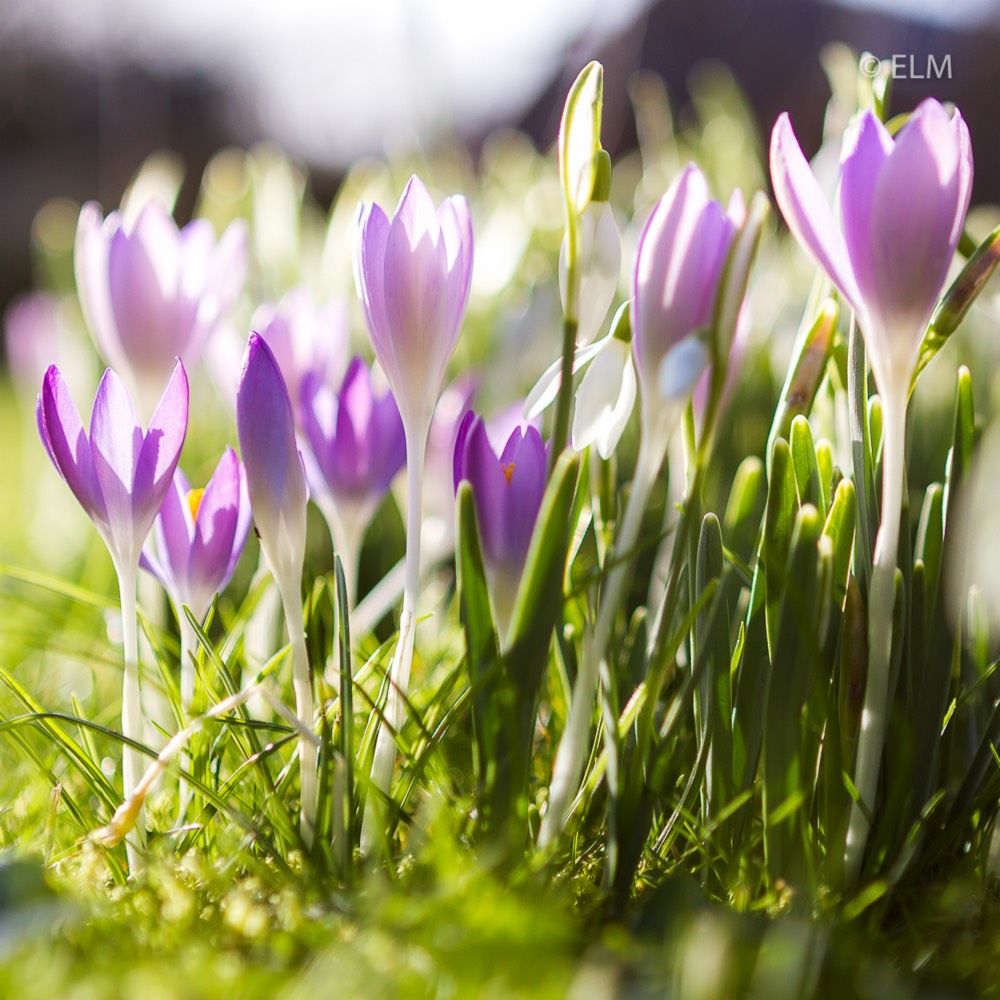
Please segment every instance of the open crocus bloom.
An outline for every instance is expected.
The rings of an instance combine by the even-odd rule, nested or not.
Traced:
[[[799,146],[786,113],[778,119],[771,137],[771,174],[777,202],[791,231],[827,274],[858,315],[878,387],[883,394],[907,393],[923,336],[946,279],[970,200],[973,166],[968,128],[957,110],[951,116],[932,98],[917,107],[895,139],[873,113],[863,111],[846,134],[842,154],[839,226]]]
[[[303,380],[300,422],[304,439],[308,446],[304,455],[311,493],[329,522],[338,521],[343,531],[357,537],[363,534],[370,518],[388,490],[393,479],[405,463],[405,442],[402,422],[395,401],[389,391],[377,396],[372,385],[370,370],[360,357],[354,357],[338,392],[312,372]]]
[[[182,363],[176,360],[174,370],[144,435],[131,398],[120,377],[111,368],[104,373],[95,398],[88,435],[58,369],[53,365],[46,371],[37,407],[37,420],[41,438],[51,460],[97,528],[106,543],[119,575],[130,569],[134,573],[144,541],[170,487],[186,433],[188,414],[188,382]]]
[[[225,588],[231,578],[249,532],[251,516],[245,473],[234,451],[227,449],[205,489],[192,490],[182,471],[177,469],[153,529],[152,539],[143,550],[141,565],[160,580],[178,612],[185,604],[199,621],[204,620],[214,596]]]
[[[484,420],[470,412],[462,420],[456,442],[454,464],[454,485],[456,492],[463,479],[471,485],[486,565],[498,623],[506,630],[546,486],[547,450],[537,429],[531,426],[514,428],[498,458],[490,442]]]
[[[117,211],[103,219],[96,203],[84,204],[78,222],[74,258],[78,294],[86,322],[102,356],[109,363],[130,373],[137,385],[160,385],[166,380],[178,356],[189,366],[197,360],[206,339],[225,317],[242,291],[248,260],[246,225],[238,220],[217,240],[211,223],[200,218],[179,229],[164,206],[152,200],[144,206],[130,227]]]
[[[415,176],[410,179],[391,221],[376,203],[362,205],[355,263],[357,284],[374,350],[391,388],[406,426],[426,435],[443,383],[446,366],[453,352],[468,302],[473,258],[473,240],[468,205],[462,196],[448,197],[437,209],[422,182]]]

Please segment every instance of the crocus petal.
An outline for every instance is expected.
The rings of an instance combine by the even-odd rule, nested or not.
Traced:
[[[202,497],[195,523],[194,539],[190,550],[189,579],[192,585],[206,594],[209,598],[224,587],[229,579],[225,576],[232,556],[240,512],[240,470],[239,461],[234,451],[227,449],[208,484]]]
[[[859,293],[866,302],[877,293],[874,282],[872,227],[872,210],[877,180],[893,147],[892,137],[872,112],[864,112],[845,135],[840,190],[840,210],[844,237]]]
[[[264,552],[281,587],[292,586],[301,573],[305,547],[306,511],[308,496],[303,465],[296,446],[294,424],[288,392],[275,359],[263,339],[255,333],[249,337],[237,398],[237,426],[251,503]]]
[[[572,445],[575,450],[582,450],[595,442],[599,453],[605,460],[612,454],[629,420],[637,394],[636,374],[632,363],[629,345],[618,339],[613,339],[606,346],[604,352],[593,361],[584,376],[576,393],[572,437]]]
[[[390,226],[385,213],[376,203],[363,204],[359,212],[358,233],[355,257],[355,273],[357,287],[376,354],[381,359],[392,350],[385,310],[384,276],[385,272],[385,252]]]
[[[56,366],[51,366],[45,374],[37,409],[39,431],[46,449],[53,463],[87,513],[100,526],[106,527],[108,515],[102,489],[94,467],[91,446],[77,409],[70,396],[64,380]]]
[[[508,549],[507,561],[518,578],[526,558],[546,486],[547,456],[545,445],[537,429],[530,426],[522,436],[520,430],[514,431],[509,442],[517,442],[513,449],[506,448],[501,459],[501,471],[508,470],[507,497],[505,508],[505,532]]]
[[[153,527],[152,536],[153,544],[147,543],[143,550],[144,555],[153,557],[159,566],[159,572],[152,570],[165,586],[172,599],[185,602],[183,595],[188,591],[188,572],[190,551],[194,533],[194,523],[187,500],[186,482],[182,481],[178,470],[171,482]]]
[[[464,438],[462,451],[461,478],[469,481],[472,487],[485,557],[494,564],[504,561],[506,506],[508,485],[505,474],[489,441],[485,425],[480,417],[471,423]]]
[[[143,440],[137,462],[134,481],[133,514],[137,531],[144,537],[161,505],[174,475],[186,435],[189,407],[189,386],[183,364],[177,360],[165,390],[154,412]]]
[[[111,236],[118,226],[119,220],[114,213],[104,220],[99,206],[92,201],[82,207],[77,226],[74,249],[74,269],[78,296],[87,327],[104,361],[110,365],[121,366],[126,361],[120,347],[110,298],[108,279],[108,255]]]
[[[777,202],[790,229],[797,239],[812,255],[852,305],[856,308],[861,298],[849,259],[846,245],[828,204],[794,134],[788,115],[783,113],[773,128],[770,151],[770,172]]]
[[[557,358],[545,371],[529,392],[524,403],[524,419],[530,421],[535,419],[556,400],[561,383],[561,374],[562,358]],[[572,368],[573,374],[604,350],[611,335],[578,349],[574,353]]]
[[[872,262],[871,293],[865,297],[869,315],[881,329],[868,331],[872,361],[881,390],[887,391],[889,381],[902,383],[911,377],[919,344],[944,284],[955,249],[952,233],[955,229],[956,205],[960,205],[962,183],[959,173],[959,150],[949,116],[937,102],[925,102],[904,126],[876,181],[873,197],[871,228]]]
[[[96,395],[90,424],[90,439],[94,466],[106,506],[110,534],[116,549],[111,555],[121,559],[137,559],[145,533],[139,538],[133,522],[133,487],[136,477],[136,468],[143,442],[143,437],[131,398],[121,378],[109,368],[103,376]],[[157,507],[156,503],[145,526],[148,531]]]

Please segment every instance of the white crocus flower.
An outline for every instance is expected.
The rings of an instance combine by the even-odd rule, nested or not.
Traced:
[[[576,392],[574,417],[572,429],[572,447],[579,452],[593,443],[601,458],[607,460],[615,450],[632,413],[637,395],[637,380],[629,343],[612,334],[600,341],[601,349],[593,359]]]

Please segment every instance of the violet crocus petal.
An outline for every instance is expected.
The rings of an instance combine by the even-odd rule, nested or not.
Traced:
[[[188,588],[188,574],[191,547],[194,534],[194,523],[187,500],[187,483],[178,470],[173,477],[153,526],[152,537],[155,544],[155,555],[160,564],[162,576],[157,574],[172,598],[178,598],[183,602]],[[148,542],[143,551],[147,554],[151,547]]]
[[[233,552],[240,512],[240,463],[234,451],[228,448],[221,459],[202,496],[195,523],[194,539],[190,551],[189,580],[193,590],[202,592],[209,599],[224,588],[228,581],[227,573]]]
[[[970,135],[967,125],[959,111],[956,108],[951,121],[959,151],[959,190],[953,227],[948,240],[957,247],[961,234],[971,197],[973,174],[973,161]]]
[[[333,452],[335,481],[330,486],[340,484],[346,492],[357,494],[365,491],[369,449],[374,442],[365,440],[371,417],[373,406],[372,391],[368,369],[361,358],[356,356],[349,365],[337,399],[335,442]]]
[[[904,126],[877,179],[873,199],[871,226],[873,294],[866,301],[870,317],[882,329],[868,331],[873,366],[881,362],[882,370],[875,373],[883,392],[888,390],[887,382],[909,383],[921,339],[944,284],[954,254],[956,205],[960,204],[962,182],[959,173],[959,149],[949,117],[937,102],[925,101]],[[885,344],[875,343],[880,334],[885,337]]]
[[[238,500],[239,506],[236,526],[234,531],[232,551],[226,569],[224,578],[226,582],[232,579],[235,569],[246,543],[252,523],[252,513],[245,469],[242,463],[239,463],[238,470],[239,475],[238,494]]]
[[[108,515],[100,481],[95,470],[91,446],[77,409],[70,396],[65,382],[58,369],[53,364],[46,372],[38,402],[37,413],[39,430],[47,452],[56,468],[89,516],[101,527],[107,528]]]
[[[163,394],[150,420],[137,461],[134,479],[133,516],[140,542],[148,531],[162,503],[175,472],[186,435],[189,409],[189,388],[186,373],[181,361],[176,359],[174,368]]]
[[[95,398],[90,427],[90,440],[94,466],[106,507],[109,532],[114,550],[112,554],[116,559],[137,560],[145,532],[140,537],[133,519],[133,494],[137,465],[143,442],[143,436],[131,398],[122,380],[112,369],[107,369],[102,379]],[[153,506],[146,526],[147,532],[159,503]]]
[[[673,345],[710,321],[720,277],[735,230],[719,203],[709,199],[706,180],[696,167],[688,165],[657,205],[643,230],[637,251],[633,285],[633,345],[640,382],[651,392],[656,380],[660,362]]]
[[[469,427],[463,443],[462,477],[471,483],[485,559],[495,566],[505,561],[508,485],[505,474],[491,445],[482,418],[476,418]]]
[[[475,413],[470,409],[463,416],[459,422],[455,433],[453,457],[453,487],[456,494],[461,481],[467,479],[465,471],[465,443],[473,424],[477,419]]]
[[[509,478],[505,508],[505,531],[508,554],[505,560],[518,579],[526,559],[547,482],[547,451],[540,434],[536,428],[528,427],[524,434],[518,428],[512,435],[500,459],[501,473]]]
[[[392,357],[392,343],[386,318],[384,285],[386,245],[390,228],[390,223],[384,211],[376,203],[363,204],[359,213],[357,242],[355,256],[355,275],[357,288],[376,355],[384,369],[389,368],[388,359]]]
[[[78,296],[86,325],[102,357],[107,364],[122,368],[126,361],[120,345],[110,298],[108,276],[108,261],[110,242],[121,221],[116,212],[104,220],[99,204],[88,202],[81,208],[76,231],[74,247],[74,270]]]
[[[893,141],[887,130],[873,113],[866,111],[857,119],[845,136],[842,158],[842,170],[839,196],[842,228],[852,268],[863,303],[873,301],[879,294],[874,282],[872,223],[872,210],[877,180],[893,148]]]
[[[784,113],[778,119],[773,129],[770,150],[770,171],[776,199],[787,224],[799,243],[806,248],[855,309],[861,300],[844,239],[836,224],[831,210],[794,134],[788,115]]]
[[[298,452],[290,400],[277,363],[266,343],[258,334],[252,333],[249,338],[237,398],[237,426],[251,503],[262,546],[280,587],[291,586],[301,573],[305,547],[307,490],[303,465]]]
[[[390,391],[384,397],[375,400],[371,415],[369,458],[369,489],[379,500],[387,491],[392,481],[405,464],[405,434],[398,407]]]
[[[186,351],[195,312],[193,303],[178,303],[181,275],[181,257],[180,236],[174,222],[160,203],[150,202],[142,208],[131,234],[119,228],[111,238],[108,262],[108,278],[112,310],[119,340],[132,370],[149,379],[164,378],[175,358]]]

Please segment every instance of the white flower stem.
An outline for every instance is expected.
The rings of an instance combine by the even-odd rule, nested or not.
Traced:
[[[356,602],[359,570],[359,563],[365,520],[363,516],[345,518],[331,498],[326,497],[317,500],[328,526],[335,555],[340,556],[345,579],[349,609],[353,610]]]
[[[650,493],[662,460],[663,450],[654,443],[651,435],[644,435],[641,442],[631,491],[615,545],[608,559],[612,566],[601,593],[597,621],[593,632],[585,642],[582,660],[573,690],[567,723],[556,754],[547,808],[539,833],[539,846],[544,848],[562,831],[572,801],[577,791],[589,747],[588,740],[600,665],[604,658],[616,615],[619,609],[628,568]]]
[[[868,667],[860,729],[858,739],[854,781],[861,800],[852,805],[845,850],[845,881],[848,888],[856,884],[870,828],[869,816],[873,814],[887,725],[896,571],[903,495],[906,413],[906,391],[883,395],[882,415],[882,487],[881,520],[875,548],[868,606]]]
[[[136,600],[137,566],[130,563],[116,567],[119,584],[124,662],[122,701],[122,733],[127,739],[142,742],[142,718],[138,656],[138,626]],[[141,778],[143,769],[142,753],[124,744],[122,752],[122,773],[125,799],[131,796]],[[145,834],[145,818],[142,808],[138,813],[133,835],[125,842],[129,872],[134,874],[141,868]]]
[[[304,736],[305,731],[312,734],[314,730],[314,698],[303,624],[303,606],[298,579],[279,586],[288,634],[292,646],[293,670],[293,687],[296,703],[296,714],[302,730],[299,748],[301,807],[300,812],[300,830],[305,847],[311,848],[314,836],[317,806],[317,762],[314,744]]]
[[[374,751],[371,775],[371,788],[368,794],[360,842],[361,851],[366,856],[371,854],[380,840],[379,826],[383,815],[381,797],[389,792],[396,755],[395,735],[403,724],[406,698],[414,648],[417,601],[419,596],[423,477],[428,428],[424,427],[414,434],[406,434],[407,484],[406,543],[404,586],[399,635],[390,670],[388,696]]]

